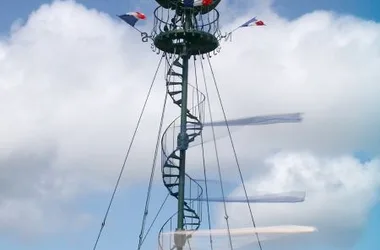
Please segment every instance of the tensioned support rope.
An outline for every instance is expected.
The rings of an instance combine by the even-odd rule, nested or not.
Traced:
[[[149,208],[151,193],[155,172],[157,164],[156,165],[158,150],[159,152],[160,139],[160,135],[161,137],[163,123],[165,114],[167,99],[167,93],[165,92],[164,104],[163,105],[161,117],[158,131],[156,145],[153,160],[152,168],[149,182],[146,201],[143,218],[142,221],[141,231],[139,237],[139,241],[137,249],[140,250],[143,243],[143,239],[145,226]]]
[[[201,142],[202,158],[204,178],[205,187],[206,201],[207,209],[208,225],[210,232],[209,241],[211,250],[213,250],[213,240],[211,232],[211,222],[210,205],[208,191],[208,184],[206,168],[204,143],[203,134],[202,132],[200,136]],[[197,103],[200,103],[199,90],[197,72],[196,62],[196,58],[194,55],[194,65],[195,81],[197,93]],[[199,113],[201,114],[201,110]]]
[[[168,193],[165,198],[156,214],[153,220],[144,236],[142,241],[142,245],[145,241],[145,240],[147,237],[150,231],[157,219],[168,199],[170,195],[169,193]]]
[[[227,227],[230,249],[233,250],[232,237],[231,237],[228,212],[227,213],[227,208],[225,198],[225,194],[224,190],[223,181],[219,159],[219,155],[217,147],[215,132],[215,130],[213,124],[212,113],[210,100],[206,81],[206,77],[202,58],[201,61],[201,65],[204,81],[205,89],[207,100],[209,112],[212,131],[213,135],[213,139],[215,151],[218,170],[220,185],[221,190],[222,194],[223,203],[225,216],[225,219]]]
[[[251,206],[249,200],[244,180],[239,162],[234,144],[232,137],[232,135],[229,127],[225,110],[223,105],[221,96],[219,90],[211,63],[209,57],[207,57],[208,62],[212,75],[215,87],[217,91],[218,98],[220,103],[226,125],[228,131],[229,137],[233,151],[239,174],[241,180],[242,186],[244,190],[245,196],[249,210],[253,226],[256,228],[256,225],[254,217]],[[258,243],[259,249],[262,250],[262,245],[258,234],[257,232],[255,233]]]
[[[101,236],[106,223],[107,218],[115,196],[117,190],[122,176],[125,169],[126,163],[128,158],[135,138],[143,115],[153,87],[155,81],[164,56],[163,54],[160,59],[155,73],[151,84],[147,94],[146,98],[139,116],[138,122],[137,123],[130,143],[126,154],[116,183],[111,197],[103,220],[98,234],[94,245],[93,250],[97,248],[98,243]]]

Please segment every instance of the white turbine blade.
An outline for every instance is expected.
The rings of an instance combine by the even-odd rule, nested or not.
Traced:
[[[246,202],[251,203],[292,203],[303,202],[305,199],[306,194],[307,193],[299,191],[301,192],[293,192],[275,193],[261,194],[252,196],[244,197],[225,197],[224,199],[221,197],[213,197],[205,198],[207,197],[195,198],[188,198],[187,200],[207,201],[212,202],[217,202],[238,203],[242,203]]]
[[[188,231],[184,230],[182,231],[168,232],[164,232],[163,235],[168,235],[173,234],[171,235],[179,234],[183,235],[200,236],[210,236],[210,234],[213,236],[224,236],[228,235],[239,236],[249,235],[257,233],[264,234],[288,234],[305,233],[309,233],[316,232],[317,228],[309,226],[286,225],[288,226],[281,226],[261,227],[239,228],[227,230],[228,229],[214,229],[208,230]]]
[[[257,125],[265,125],[281,123],[295,123],[302,122],[303,118],[301,113],[292,113],[288,114],[281,114],[269,115],[257,116],[234,119],[227,120],[228,125],[231,126],[236,126]],[[226,121],[222,120],[223,121],[219,121],[213,122],[214,123],[208,122],[204,123],[204,126],[226,126]]]
[[[289,114],[261,115],[262,116],[251,116],[240,118],[227,120],[227,122],[230,127],[230,131],[231,133],[247,126],[267,125],[276,124],[297,123],[301,123],[303,120],[302,113],[291,113]],[[219,130],[218,128],[226,128],[226,122],[222,120],[220,121],[216,121],[211,124],[211,122],[205,122],[203,125],[203,144],[208,143],[213,141],[211,130],[207,131],[207,130],[214,126],[216,140],[218,140],[228,136],[229,135],[228,130],[224,129],[224,131]],[[173,132],[176,131],[175,136],[176,136],[180,129],[180,125],[176,125],[169,128],[167,132],[168,136],[173,135]],[[189,148],[195,147],[201,145],[200,137],[198,137],[193,143],[189,145]]]

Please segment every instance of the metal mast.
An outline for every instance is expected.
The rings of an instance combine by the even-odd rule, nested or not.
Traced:
[[[195,231],[199,229],[202,221],[202,212],[203,190],[201,185],[186,173],[186,155],[190,143],[194,142],[195,138],[201,135],[204,125],[209,127],[210,123],[203,123],[204,113],[205,95],[198,90],[197,81],[195,87],[189,83],[189,60],[193,57],[195,66],[195,60],[204,60],[204,55],[211,58],[211,51],[215,56],[219,51],[219,41],[223,38],[228,38],[232,32],[222,36],[219,27],[219,12],[215,9],[221,0],[156,0],[160,6],[154,10],[154,26],[150,36],[134,27],[137,19],[144,19],[145,15],[136,11],[118,16],[141,33],[142,41],[147,42],[150,38],[153,42],[151,48],[158,54],[163,53],[153,80],[152,86],[163,58],[165,58],[167,67],[166,80],[166,93],[159,131],[160,135],[165,111],[167,97],[170,96],[174,104],[180,108],[180,114],[164,131],[161,139],[162,155],[161,169],[163,183],[171,196],[177,199],[177,210],[162,226],[159,233],[159,250],[165,250],[162,235],[170,235],[170,249],[183,250],[185,243],[191,249],[189,240]],[[212,123],[211,114],[210,114],[211,126],[227,125],[229,135],[240,177],[245,193],[245,201],[248,205],[252,221],[253,228],[249,229],[255,234],[261,250],[261,245],[252,211],[249,202],[302,202],[304,197],[273,195],[276,197],[267,197],[249,198],[246,190],[230,132],[228,123],[233,126],[244,123],[248,125],[261,125],[278,123],[299,122],[303,119],[299,113],[278,115],[249,117],[227,121],[223,106],[224,121]],[[93,249],[95,250],[103,229],[132,145],[149,97],[152,88],[150,88],[123,164]],[[140,249],[151,227],[150,227],[144,237],[144,228],[148,210],[152,180],[154,175],[157,149],[156,151],[153,164],[140,236],[138,250]],[[228,217],[226,206],[224,206],[230,246],[232,250],[231,232],[228,223]],[[202,152],[205,182],[207,182],[204,151],[202,146]],[[210,217],[208,216],[210,235],[210,246],[213,250]],[[172,223],[175,219],[176,231],[172,240]],[[226,203],[222,184],[221,187],[223,198],[214,200]],[[170,234],[164,233],[164,228],[170,225]],[[207,185],[205,183],[206,199],[208,201]],[[230,202],[239,201],[240,199],[229,199]],[[254,17],[248,22],[257,21]],[[220,183],[222,179],[219,166]],[[220,96],[218,97],[222,107],[222,102]],[[196,142],[189,147],[197,146]],[[193,71],[197,80],[196,70]],[[202,70],[204,75],[203,65],[201,61]],[[218,157],[217,150],[215,149],[216,157]],[[161,212],[161,207],[157,215]],[[306,229],[310,232],[310,228]]]
[[[169,63],[169,68],[166,81],[167,91],[174,103],[180,107],[181,113],[178,118],[180,130],[177,136],[177,145],[170,151],[164,148],[165,144],[166,130],[163,136],[163,155],[167,158],[163,160],[162,169],[163,181],[170,194],[178,199],[177,227],[176,231],[185,230],[198,230],[201,220],[199,213],[190,203],[186,201],[185,192],[185,184],[188,182],[195,182],[194,184],[201,188],[194,180],[186,174],[186,152],[190,142],[194,141],[195,137],[200,135],[203,127],[200,115],[192,109],[190,110],[188,106],[188,85],[189,59],[193,56],[202,55],[213,51],[218,48],[219,44],[217,36],[220,33],[218,25],[219,14],[215,7],[219,4],[220,0],[209,1],[177,0],[156,0],[160,6],[154,11],[155,21],[153,30],[151,36],[154,42],[154,47],[165,53],[167,59],[173,57],[173,62]],[[187,239],[185,235],[175,235],[174,242],[176,249],[182,250],[185,244]],[[195,6],[194,2],[201,2],[201,5]],[[175,122],[173,122],[171,127],[175,127]]]

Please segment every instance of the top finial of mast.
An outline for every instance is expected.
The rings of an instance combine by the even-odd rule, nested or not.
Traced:
[[[172,9],[174,10],[180,8],[192,8],[198,11],[202,14],[203,14],[207,13],[216,8],[216,7],[220,2],[222,0],[156,0],[157,3],[164,8],[168,9]]]

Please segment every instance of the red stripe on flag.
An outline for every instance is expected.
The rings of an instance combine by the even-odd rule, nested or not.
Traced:
[[[211,5],[213,1],[214,0],[202,0],[202,5],[207,6]]]
[[[259,20],[261,21],[257,21],[254,23],[258,26],[262,26],[265,25],[263,21]]]
[[[146,19],[146,17],[143,13],[139,12],[134,12],[137,14],[137,18],[142,19]]]

